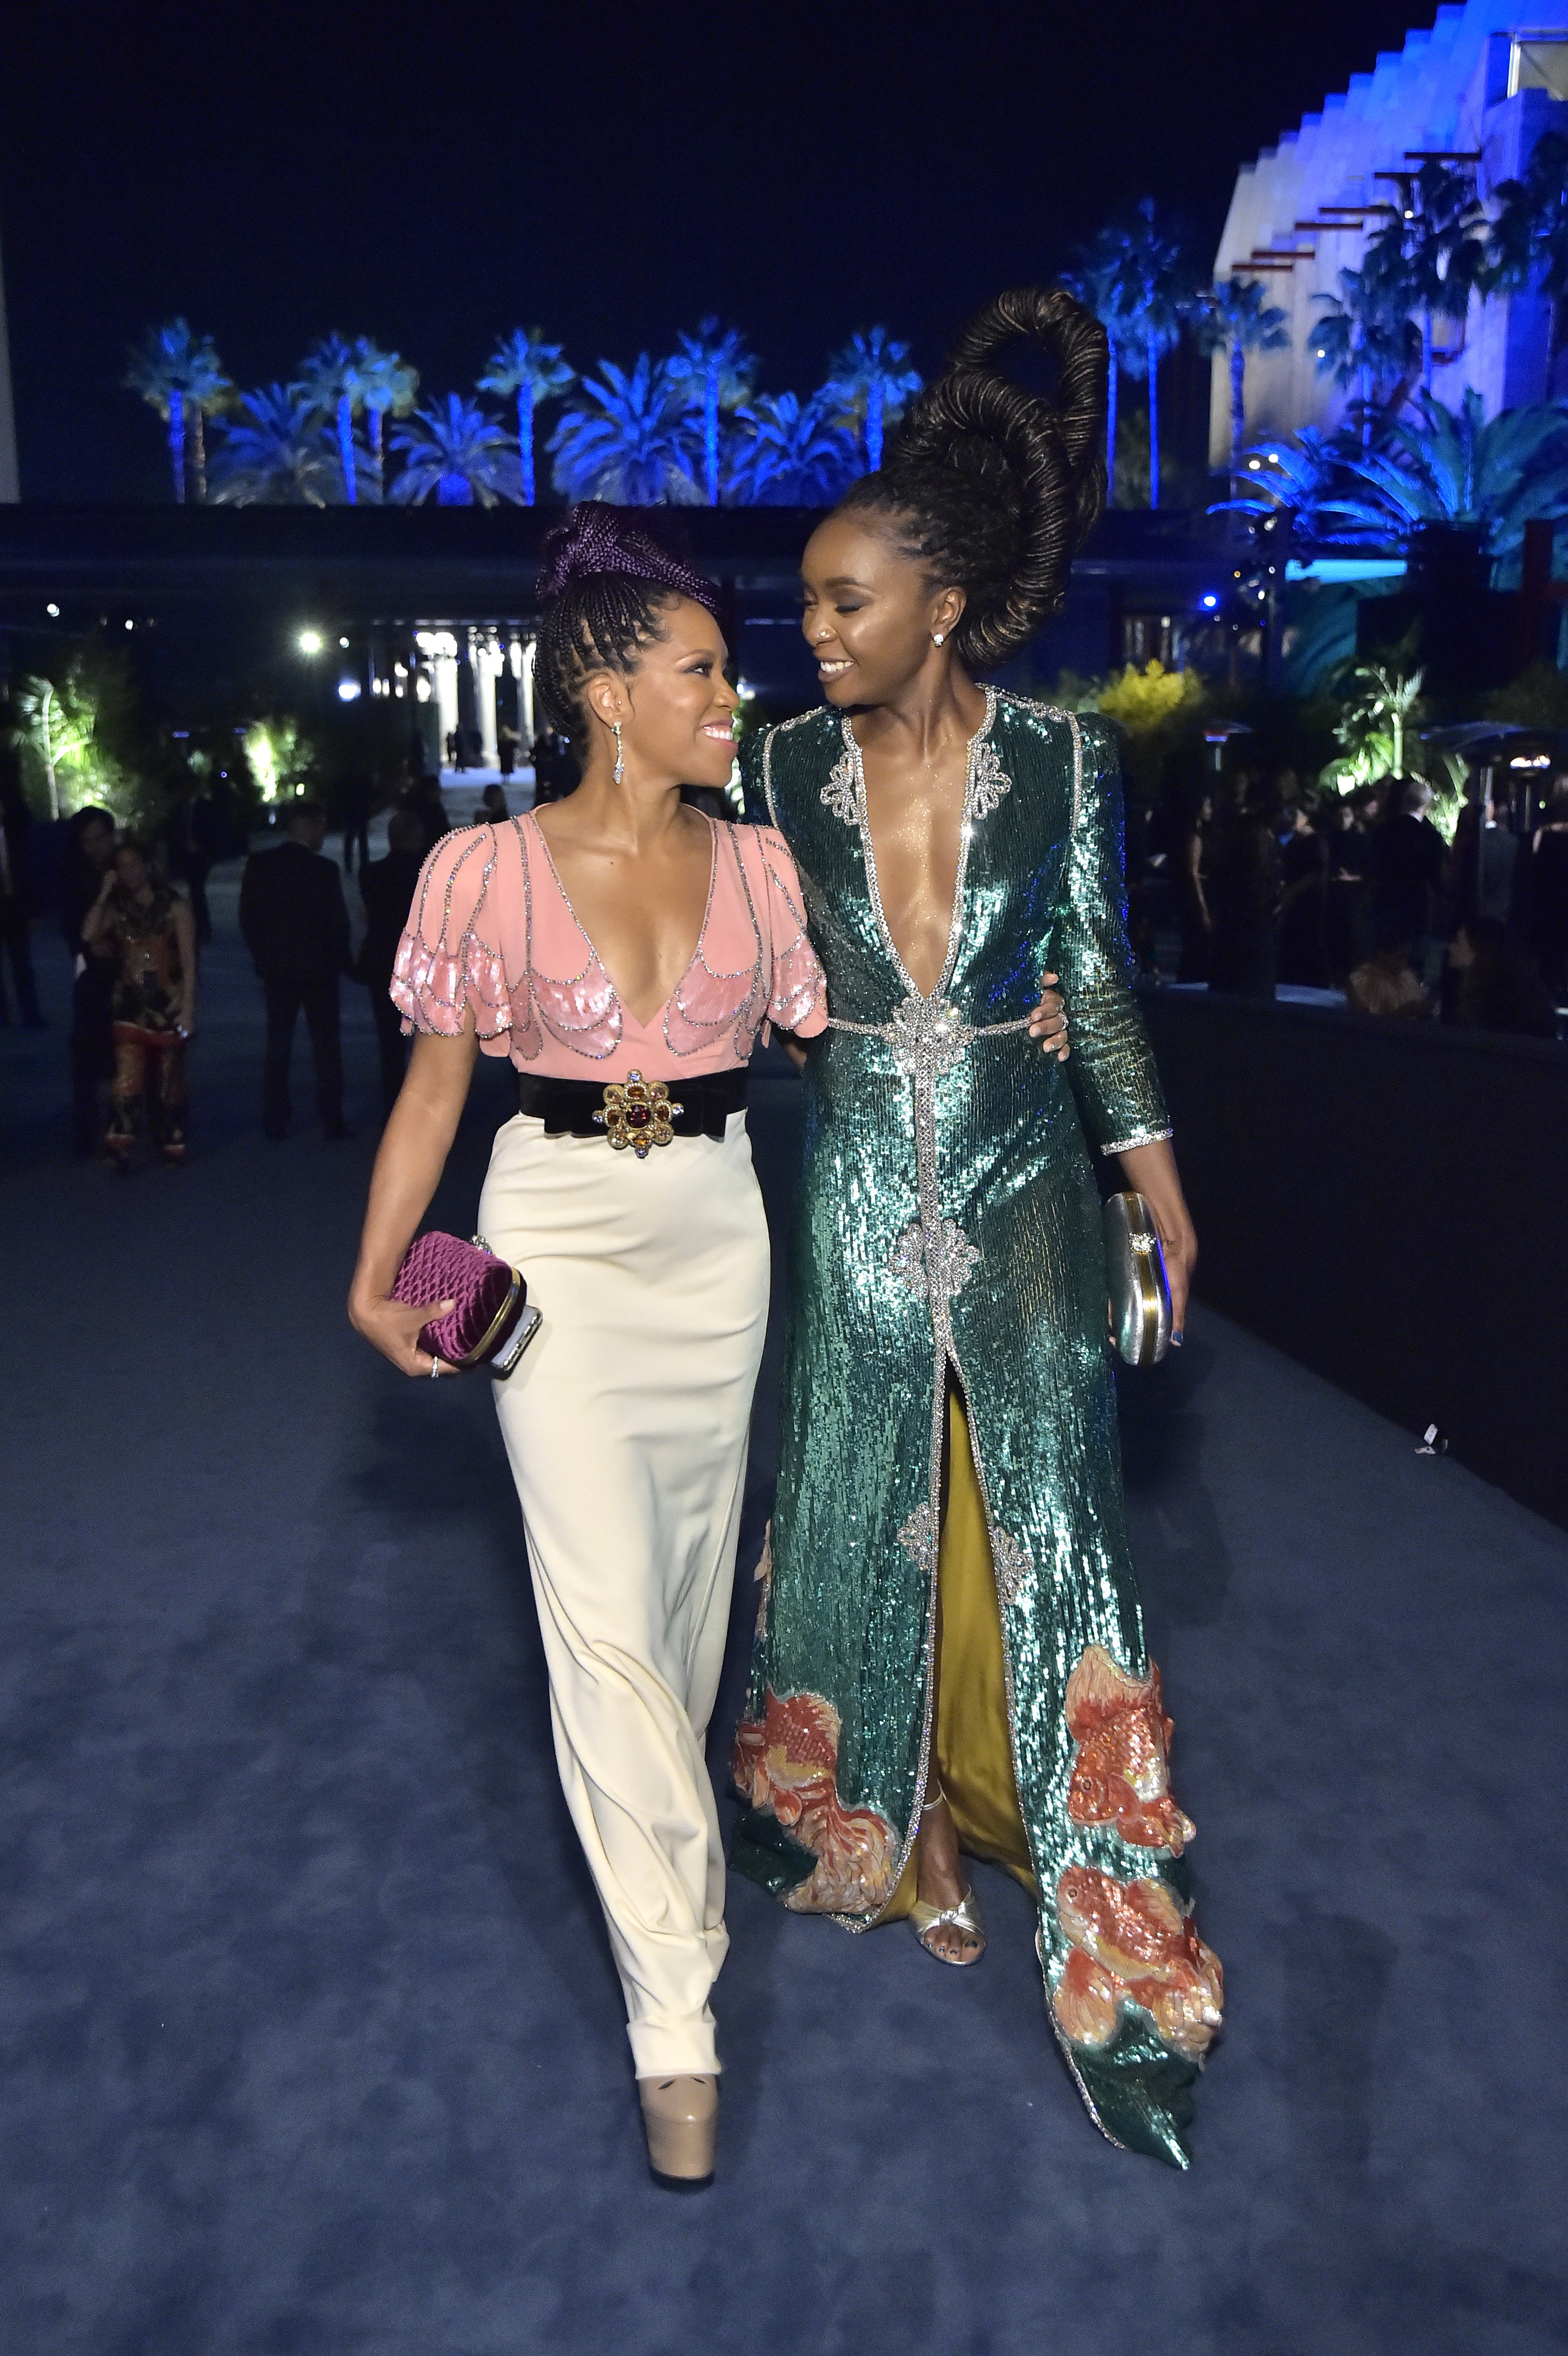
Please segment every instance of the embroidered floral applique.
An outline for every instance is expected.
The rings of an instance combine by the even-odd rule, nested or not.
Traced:
[[[911,995],[897,1004],[884,1033],[900,1070],[919,1081],[933,1079],[959,1062],[976,1034],[952,1001]]]
[[[832,814],[847,824],[857,824],[859,816],[858,782],[856,766],[852,754],[846,750],[832,768],[820,792],[820,799]]]
[[[994,743],[987,735],[976,747],[971,773],[967,814],[973,820],[983,820],[990,815],[1011,788],[1011,782],[1005,771]]]
[[[1002,1601],[1009,1606],[1016,1601],[1025,1578],[1033,1567],[1032,1555],[1028,1547],[1008,1533],[993,1526],[990,1533],[991,1548],[997,1589]]]
[[[922,1225],[915,1221],[899,1235],[890,1259],[890,1272],[921,1301],[930,1298],[933,1272],[941,1296],[947,1300],[956,1297],[981,1259],[981,1253],[954,1219],[944,1218],[939,1236],[928,1245]]]
[[[898,1873],[900,1845],[891,1825],[873,1808],[846,1808],[837,1796],[836,1778],[841,1720],[830,1701],[808,1691],[780,1699],[771,1689],[766,1692],[763,1719],[741,1721],[731,1762],[733,1781],[753,1807],[770,1811],[792,1837],[817,1857],[814,1872],[787,1894],[784,1902],[792,1911],[870,1913],[889,1898]]]
[[[1052,2012],[1064,2036],[1076,2045],[1097,2050],[1113,2042],[1125,2005],[1136,2006],[1147,2015],[1163,2040],[1186,2060],[1201,2060],[1221,2022],[1224,1978],[1218,1958],[1201,1942],[1171,1890],[1154,1878],[1124,1882],[1093,1868],[1072,1867],[1060,1877],[1056,1891],[1058,1920],[1072,1947],[1051,1997]]]
[[[1111,1826],[1128,1843],[1180,1856],[1196,1829],[1170,1795],[1168,1752],[1173,1729],[1161,1706],[1159,1672],[1152,1664],[1147,1676],[1138,1677],[1120,1667],[1101,1645],[1087,1646],[1070,1676],[1065,1691],[1065,1722],[1077,1746],[1066,1810],[1072,1822],[1085,1826]]]
[[[929,1576],[934,1558],[935,1547],[934,1523],[930,1503],[923,1501],[908,1517],[897,1533],[898,1541],[922,1572]]]

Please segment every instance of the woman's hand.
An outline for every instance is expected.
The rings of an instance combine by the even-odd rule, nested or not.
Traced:
[[[405,1305],[390,1298],[403,1258],[435,1191],[463,1109],[478,1049],[471,1012],[458,1037],[418,1034],[401,1090],[386,1125],[372,1175],[360,1250],[347,1304],[350,1322],[400,1373],[427,1377],[458,1370],[417,1346],[421,1327],[455,1306],[453,1301]]]
[[[1061,1062],[1068,1059],[1071,1050],[1068,1035],[1068,1022],[1063,1001],[1059,991],[1051,987],[1060,979],[1054,972],[1042,972],[1040,999],[1029,1018],[1029,1035],[1040,1043],[1042,1053]]]
[[[454,1300],[422,1304],[404,1304],[388,1298],[361,1293],[357,1286],[349,1297],[348,1312],[351,1323],[402,1374],[429,1379],[441,1374],[454,1373],[459,1370],[418,1346],[419,1335],[426,1324],[454,1309]]]
[[[1163,1140],[1124,1151],[1119,1158],[1126,1182],[1148,1201],[1160,1240],[1172,1303],[1172,1342],[1179,1347],[1182,1342],[1191,1277],[1197,1256],[1197,1240],[1169,1141]]]

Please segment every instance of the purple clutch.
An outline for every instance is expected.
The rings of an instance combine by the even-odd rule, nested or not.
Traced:
[[[528,1304],[526,1284],[520,1272],[488,1249],[480,1237],[469,1241],[435,1230],[417,1237],[404,1257],[390,1298],[410,1306],[453,1300],[453,1310],[424,1325],[419,1336],[420,1346],[460,1369],[487,1364],[495,1374],[510,1373],[539,1324],[539,1312]]]

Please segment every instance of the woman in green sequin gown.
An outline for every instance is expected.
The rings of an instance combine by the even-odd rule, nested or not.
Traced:
[[[1098,1188],[1090,1153],[1115,1156],[1155,1208],[1180,1312],[1193,1249],[1155,1067],[1129,985],[1118,765],[1107,727],[974,682],[1060,603],[1071,548],[1094,513],[1104,385],[1104,332],[1061,294],[1005,296],[966,333],[948,373],[920,400],[886,471],[858,487],[807,548],[805,627],[831,707],[766,733],[748,779],[755,811],[788,841],[828,986],[830,1025],[805,1060],[803,1170],[793,1251],[778,1484],[751,1688],[733,1760],[745,1806],[731,1859],[793,1906],[864,1928],[910,1911],[914,1890],[957,1898],[955,1842],[1009,1865],[1037,1893],[1047,2017],[1093,2119],[1115,2141],[1183,2166],[1190,2087],[1220,2019],[1221,1971],[1194,1928],[1180,1855],[1194,1830],[1171,1796],[1158,1674],[1147,1658],[1124,1516]],[[1055,407],[1015,390],[986,364],[1019,331],[1044,341],[1061,369]],[[1029,1030],[1042,968],[1059,973],[1072,1025],[1072,1060],[1042,1055]],[[981,1939],[952,1926],[932,1950],[954,1964],[976,1959]]]

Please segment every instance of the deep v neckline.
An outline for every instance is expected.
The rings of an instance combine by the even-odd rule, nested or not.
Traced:
[[[959,944],[969,846],[974,829],[971,817],[977,762],[983,746],[988,742],[997,710],[997,690],[985,687],[986,712],[980,725],[967,744],[964,790],[960,819],[960,839],[946,948],[942,968],[930,991],[923,993],[908,969],[891,933],[881,898],[869,819],[863,755],[848,713],[843,715],[841,726],[854,776],[856,809],[869,891],[881,938],[897,973],[912,998],[928,1005],[941,997],[950,980]]]
[[[544,852],[550,876],[565,907],[588,952],[590,963],[597,966],[613,995],[623,1018],[645,1033],[654,1029],[677,998],[684,982],[700,959],[711,916],[719,866],[719,830],[717,823],[705,812],[699,812],[709,828],[711,857],[708,892],[695,947],[672,988],[645,1018],[639,1016],[615,980],[589,932],[579,916],[557,867],[546,836],[535,811],[527,813]],[[577,980],[581,976],[560,978],[566,980]]]

